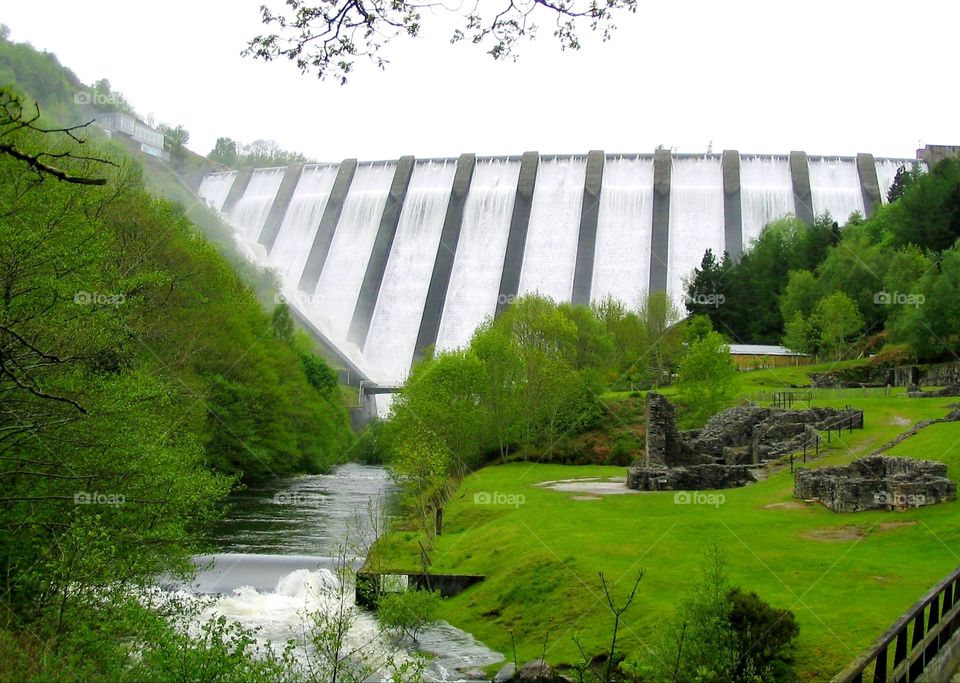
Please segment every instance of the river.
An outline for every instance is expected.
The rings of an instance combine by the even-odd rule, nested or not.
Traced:
[[[371,662],[392,661],[399,665],[417,651],[427,654],[424,676],[429,680],[453,681],[472,678],[484,667],[504,659],[468,634],[442,621],[424,630],[416,642],[398,643],[384,634],[374,614],[355,608],[349,573],[341,570],[344,564],[359,567],[367,548],[382,528],[377,510],[389,510],[395,490],[385,468],[346,463],[328,474],[282,479],[251,487],[230,497],[228,515],[212,532],[218,553],[196,558],[200,569],[189,589],[194,594],[214,595],[212,606],[203,613],[208,617],[218,613],[258,631],[259,640],[281,643],[292,639],[298,643],[297,656],[304,661],[317,657],[304,638],[307,611],[331,613],[339,608],[341,595],[356,615],[345,641],[349,648],[362,648],[362,656]],[[379,680],[390,677],[386,667],[376,664],[378,670],[369,680]]]

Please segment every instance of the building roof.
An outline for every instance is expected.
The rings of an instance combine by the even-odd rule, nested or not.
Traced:
[[[801,356],[806,354],[796,353],[783,346],[777,345],[729,344],[729,348],[731,355],[748,355],[771,356]]]

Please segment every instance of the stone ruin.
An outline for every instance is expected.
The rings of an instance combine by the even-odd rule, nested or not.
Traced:
[[[732,408],[712,416],[702,429],[677,431],[674,405],[661,394],[651,392],[647,394],[646,415],[646,452],[643,460],[628,471],[627,486],[640,490],[706,490],[738,487],[757,480],[753,470],[783,455],[799,451],[821,430],[846,418],[859,418],[859,411],[822,408],[795,411],[749,405]]]
[[[907,388],[907,396],[910,398],[931,398],[956,397],[960,396],[960,385],[955,384],[947,386],[937,390],[924,390],[919,386],[911,383]]]
[[[941,462],[903,457],[893,457],[874,455],[857,460],[846,466],[798,470],[795,474],[795,496],[808,501],[818,501],[837,513],[856,512],[866,510],[903,510],[956,499],[956,483],[947,478],[947,465]]]

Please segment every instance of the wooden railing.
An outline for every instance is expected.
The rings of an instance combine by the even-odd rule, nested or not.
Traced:
[[[957,568],[916,603],[887,630],[870,649],[834,678],[837,683],[861,683],[870,679],[875,683],[911,683],[922,680],[936,681],[949,680],[955,669],[954,659],[960,651],[947,653],[944,648],[958,646],[952,641],[960,626],[960,568]]]
[[[832,442],[832,432],[836,431],[839,438],[844,430],[851,432],[855,429],[864,429],[864,414],[862,410],[851,412],[851,408],[848,406],[844,409],[848,412],[826,426],[819,429],[815,435],[803,443],[802,448],[798,452],[802,452],[802,462],[807,463],[808,451],[812,451],[814,456],[818,456],[822,435],[826,433],[826,440],[828,444]],[[790,471],[794,472],[794,463],[795,453],[790,453]]]

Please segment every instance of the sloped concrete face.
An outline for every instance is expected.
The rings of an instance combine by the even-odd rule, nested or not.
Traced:
[[[479,158],[467,153],[458,159],[445,213],[435,212],[429,240],[440,234],[439,249],[420,241],[408,269],[417,282],[417,297],[426,291],[422,309],[402,317],[403,355],[411,356],[393,364],[383,381],[403,381],[398,368],[407,367],[430,346],[462,347],[486,317],[500,314],[519,294],[526,265],[540,269],[534,285],[522,288],[551,295],[559,301],[589,304],[612,291],[632,307],[648,292],[666,291],[682,298],[681,279],[688,277],[709,245],[719,258],[723,247],[734,259],[744,252],[747,229],[752,239],[763,225],[792,211],[807,223],[814,221],[814,196],[836,196],[829,205],[836,215],[849,215],[847,203],[869,214],[881,204],[891,170],[913,160],[837,157],[808,157],[803,151],[784,155],[740,155],[736,149],[709,155],[710,172],[689,182],[684,172],[692,155],[674,155],[660,148],[653,154],[605,154],[597,149],[585,155],[541,157],[536,151],[517,156]],[[411,158],[371,164],[396,171],[374,189],[363,182],[367,165],[350,158],[330,167],[323,186],[324,200],[291,234],[284,226],[298,200],[297,178],[307,172],[295,165],[277,171],[278,190],[257,216],[263,222],[256,237],[235,224],[235,236],[257,265],[280,270],[282,294],[341,352],[372,374],[374,361],[363,354],[371,335],[395,333],[376,313],[392,254],[401,250],[395,238],[405,206],[412,207]],[[554,219],[530,228],[535,196],[550,194],[543,174],[554,159],[576,159],[576,176],[568,176],[562,197],[575,196],[580,205],[564,214],[562,230]],[[211,181],[203,191],[228,220],[256,194],[254,169],[238,170],[229,188]],[[358,234],[343,207],[354,207],[353,193],[382,212],[365,218]],[[954,148],[938,147],[922,151],[932,163]],[[836,160],[843,173],[820,172]],[[338,289],[330,283],[349,283]]]

